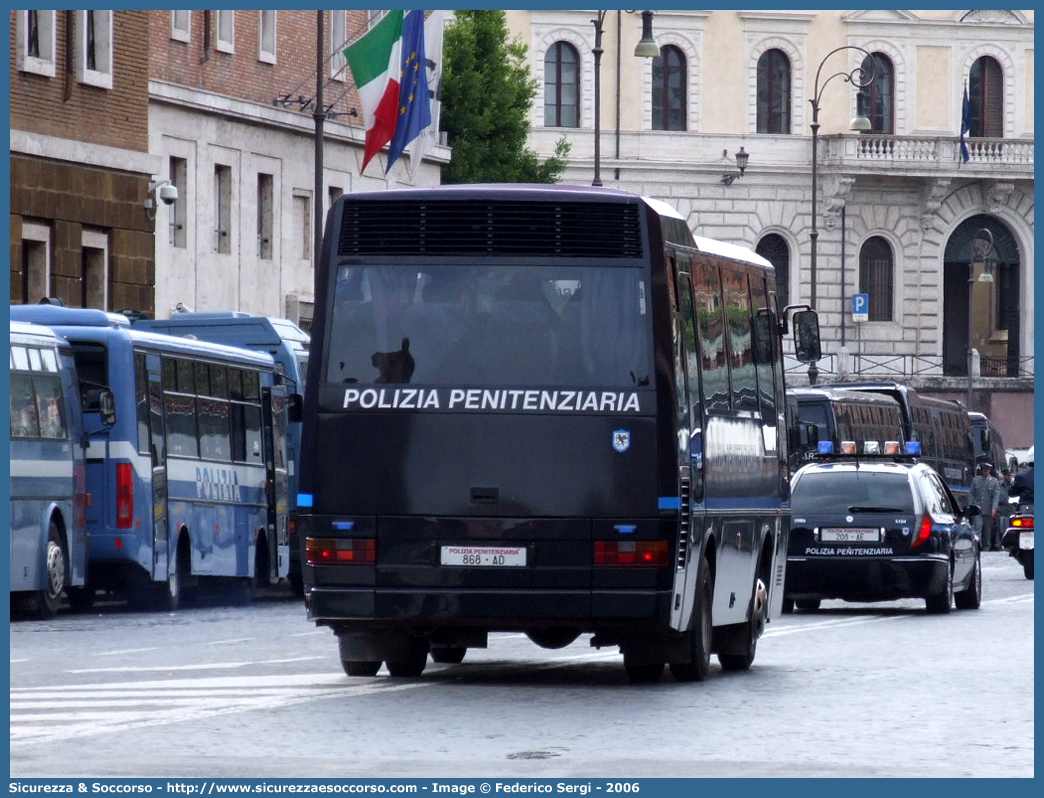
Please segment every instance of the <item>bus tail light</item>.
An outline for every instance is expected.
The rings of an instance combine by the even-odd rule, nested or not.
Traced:
[[[594,565],[599,566],[649,566],[653,567],[664,566],[668,565],[668,549],[666,540],[607,540],[609,541],[594,541]]]
[[[307,537],[305,544],[306,559],[309,565],[373,565],[376,561],[376,542],[374,538],[317,538]]]
[[[911,544],[911,549],[919,546],[926,542],[930,537],[934,521],[930,514],[926,513],[923,517],[917,536]]]
[[[133,494],[134,487],[133,482],[133,472],[131,463],[116,463],[116,492],[117,528],[128,529],[132,527],[134,507]]]

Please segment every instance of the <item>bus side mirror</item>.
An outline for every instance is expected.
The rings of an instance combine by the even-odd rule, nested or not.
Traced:
[[[113,392],[109,389],[103,389],[99,391],[98,400],[100,417],[103,424],[110,427],[116,423],[116,414],[114,397]]]
[[[291,423],[298,423],[302,421],[303,400],[301,394],[296,393],[288,395],[287,410],[287,420]]]
[[[795,341],[795,355],[798,361],[805,363],[815,362],[821,359],[821,346],[818,325],[818,317],[815,311],[807,310],[794,313],[793,318]]]

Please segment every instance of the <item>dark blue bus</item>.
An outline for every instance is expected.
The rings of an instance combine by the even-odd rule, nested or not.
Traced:
[[[944,479],[962,506],[968,502],[976,461],[971,422],[964,406],[960,401],[925,395],[904,384],[885,382],[837,382],[834,387],[851,391],[858,391],[891,397],[899,403],[902,416],[904,440],[919,441],[921,450],[920,460],[933,467]]]
[[[778,310],[771,264],[745,248],[693,237],[683,217],[661,202],[618,191],[565,186],[489,185],[346,194],[330,208],[316,281],[317,304],[305,405],[298,519],[308,617],[337,634],[343,668],[349,676],[374,676],[384,663],[392,676],[418,676],[428,662],[460,663],[469,647],[486,647],[490,632],[521,631],[540,647],[561,648],[586,633],[595,647],[619,647],[630,679],[655,682],[667,665],[678,680],[702,680],[714,653],[725,670],[749,669],[765,621],[781,612],[789,525],[789,493],[782,343],[788,312]],[[798,359],[818,358],[818,328],[813,311],[794,313]]]

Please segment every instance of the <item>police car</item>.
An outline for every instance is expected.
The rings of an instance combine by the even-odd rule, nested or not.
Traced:
[[[923,597],[928,613],[948,613],[955,604],[958,609],[978,609],[981,601],[981,572],[979,544],[968,520],[979,512],[973,505],[962,509],[942,478],[930,466],[916,462],[920,443],[908,441],[905,455],[899,453],[899,442],[867,442],[859,453],[854,441],[841,441],[841,453],[834,454],[832,441],[821,441],[817,460],[799,469],[792,482],[792,516],[785,585],[784,610],[815,610],[823,599],[868,602]]]

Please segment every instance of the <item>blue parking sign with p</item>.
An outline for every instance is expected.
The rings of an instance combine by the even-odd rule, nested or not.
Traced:
[[[866,293],[852,294],[852,312],[854,321],[868,321],[869,313],[869,295]]]

